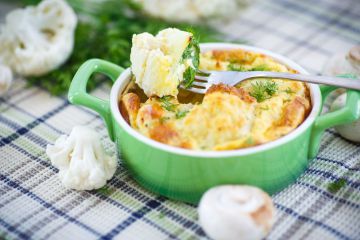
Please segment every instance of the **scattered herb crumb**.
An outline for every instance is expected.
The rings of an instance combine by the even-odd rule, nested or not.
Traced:
[[[160,100],[162,103],[162,105],[161,106],[168,111],[174,112],[176,108],[176,104],[174,104],[171,102],[169,101],[173,98],[170,96],[164,96],[160,98]]]
[[[176,116],[175,114],[176,119],[180,119],[186,116],[186,114],[190,111],[180,111],[176,112]]]
[[[166,123],[164,122],[170,119],[170,117],[161,117],[159,120],[161,124]]]
[[[295,93],[295,91],[294,91],[289,87],[283,91],[286,92],[284,93],[290,94],[290,95]]]
[[[247,145],[251,145],[254,144],[254,141],[252,137],[251,136],[247,138],[246,143]]]
[[[264,64],[256,66],[251,68],[247,68],[242,65],[232,62],[227,65],[228,70],[233,71],[248,72],[246,71],[268,71],[270,70],[267,65]]]
[[[330,192],[334,194],[338,192],[339,190],[345,186],[346,186],[347,181],[344,179],[342,178],[338,180],[329,184],[327,188],[329,192]]]
[[[227,68],[229,69],[227,70],[234,71],[238,71],[243,72],[247,71],[247,69],[241,65],[235,64],[236,63],[231,63],[229,64],[228,64]]]

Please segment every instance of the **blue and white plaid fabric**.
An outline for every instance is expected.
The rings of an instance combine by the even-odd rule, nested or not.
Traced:
[[[69,133],[74,125],[86,124],[91,126],[103,135],[102,140],[108,150],[115,151],[99,116],[88,110],[70,105],[65,98],[51,96],[40,88],[26,88],[26,82],[18,78],[8,94],[0,98],[0,238],[11,239],[171,239],[208,239],[197,222],[196,206],[170,200],[155,195],[136,184],[121,163],[115,176],[102,191],[71,191],[62,187],[56,175],[57,170],[52,167],[44,151],[47,144],[53,142],[59,135]],[[273,196],[277,212],[275,225],[267,238],[272,239],[360,239],[360,144],[349,142],[341,137],[331,128],[324,135],[318,157],[312,161],[304,174],[293,185]],[[239,13],[239,17],[220,28],[232,39],[246,39],[250,44],[278,52],[294,60],[313,73],[320,73],[324,63],[335,53],[345,50],[360,42],[360,2],[356,0],[320,0],[316,1],[276,0],[274,1],[258,1],[247,9]],[[337,192],[329,191],[329,184],[342,179],[347,183]],[[106,98],[110,88],[105,85],[99,87],[94,93]]]

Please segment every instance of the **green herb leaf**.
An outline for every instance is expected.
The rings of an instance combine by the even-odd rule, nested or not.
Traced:
[[[176,112],[176,113],[175,115],[176,119],[180,119],[186,116],[189,111],[180,111]]]
[[[233,63],[231,63],[227,66],[228,70],[233,71],[245,72],[247,71],[246,68],[245,68],[241,65]]]
[[[162,103],[162,105],[161,106],[168,111],[175,112],[176,106],[176,104],[174,104],[171,102],[169,101],[173,98],[170,96],[164,96],[160,98],[160,100]]]
[[[268,95],[272,96],[273,95],[277,92],[278,88],[277,82],[276,84],[274,81],[266,81],[265,86],[265,91],[266,91]]]
[[[263,64],[264,65],[259,65],[252,68],[248,69],[245,67],[237,63],[233,62],[232,62],[227,65],[228,70],[233,71],[247,72],[248,71],[268,71],[270,70],[267,65]]]
[[[185,71],[183,75],[183,84],[185,88],[190,88],[192,85],[194,81],[196,73],[195,69],[194,69],[190,67],[188,67]]]
[[[328,191],[334,194],[339,191],[339,190],[345,186],[346,186],[346,182],[347,183],[345,179],[342,178],[334,182],[329,184],[327,190],[328,188]]]
[[[260,65],[254,67],[249,70],[250,71],[268,71],[270,70],[268,66],[264,64]]]
[[[193,33],[193,35],[191,39],[189,44],[183,53],[181,62],[183,63],[190,59],[192,63],[192,66],[188,66],[184,72],[183,77],[183,82],[182,82],[185,88],[190,88],[195,78],[195,76],[199,66],[200,56],[199,38]],[[194,31],[190,30],[188,30],[192,32]]]
[[[289,87],[283,91],[286,92],[284,93],[290,94],[290,95],[295,93],[295,91],[294,91]]]
[[[277,92],[278,86],[276,82],[267,80],[260,80],[262,81],[257,81],[254,83],[252,83],[252,88],[249,94],[253,97],[256,98],[257,102],[262,102],[268,99],[272,96]]]

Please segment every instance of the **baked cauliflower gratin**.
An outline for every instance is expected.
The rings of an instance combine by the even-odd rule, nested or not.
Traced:
[[[265,143],[279,138],[289,133],[301,124],[307,116],[311,108],[309,91],[304,83],[278,79],[253,79],[242,82],[237,86],[233,87],[221,84],[212,86],[204,96],[180,89],[177,95],[171,94],[153,95],[149,97],[141,86],[137,84],[136,73],[135,76],[121,95],[119,107],[122,115],[129,125],[145,136],[162,143],[182,148],[198,150],[230,150],[249,147]],[[202,53],[200,57],[200,70],[215,70],[260,71],[296,72],[265,55],[238,49],[240,50],[216,50]],[[158,76],[153,81],[165,81],[162,77]]]

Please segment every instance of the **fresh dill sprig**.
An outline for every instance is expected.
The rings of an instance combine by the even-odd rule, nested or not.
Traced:
[[[262,81],[257,81],[254,83],[252,83],[252,88],[249,94],[253,97],[256,98],[257,102],[262,102],[268,99],[276,93],[278,89],[278,85],[276,82],[269,80],[260,80]]]
[[[190,88],[192,85],[194,81],[195,77],[195,75],[199,67],[200,57],[199,37],[194,34],[196,33],[193,33],[193,35],[191,39],[189,44],[185,50],[182,56],[182,61],[183,63],[188,60],[191,60],[192,66],[188,66],[184,72],[183,77],[183,84],[185,88]],[[194,31],[192,30],[188,30],[192,32]]]
[[[161,106],[168,111],[175,112],[176,108],[176,104],[175,104],[171,102],[170,102],[172,98],[171,96],[164,96],[160,98],[160,102],[162,102],[162,105]]]

